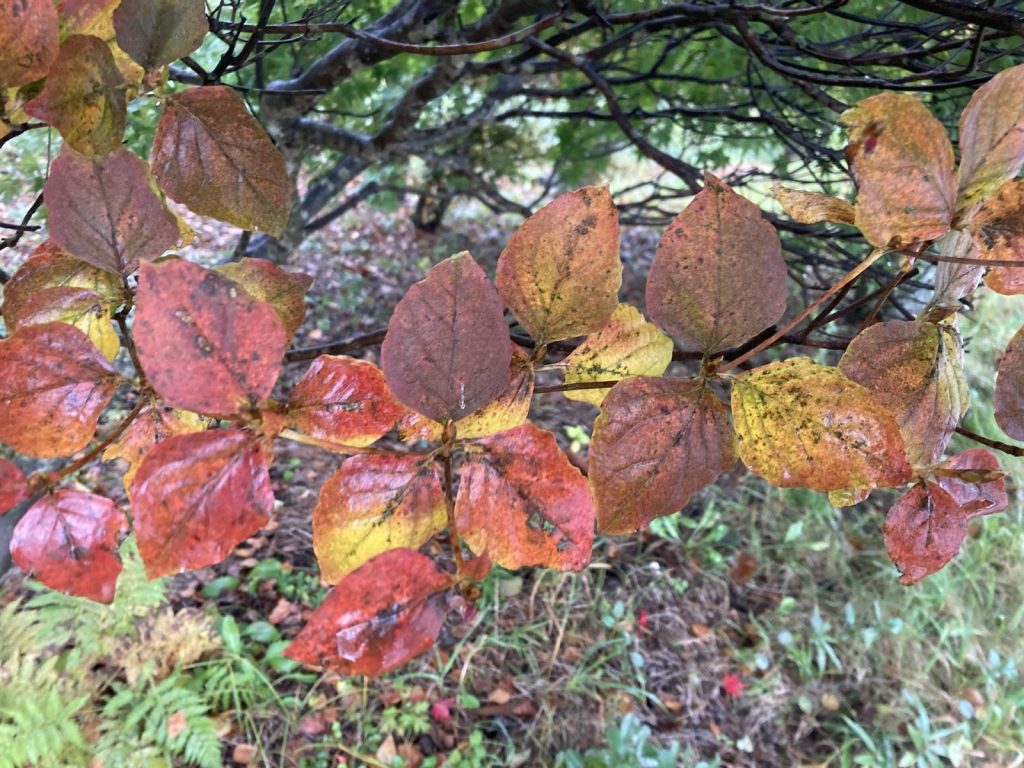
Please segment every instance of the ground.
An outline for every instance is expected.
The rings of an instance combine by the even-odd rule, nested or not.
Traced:
[[[836,510],[818,493],[775,490],[738,470],[643,535],[599,540],[590,566],[581,573],[497,571],[488,578],[475,616],[450,617],[437,648],[397,672],[373,681],[316,675],[283,658],[280,652],[324,594],[311,548],[310,518],[320,484],[339,459],[292,443],[278,450],[272,475],[278,504],[275,522],[218,566],[173,578],[147,593],[132,563],[114,608],[85,610],[74,600],[40,593],[16,574],[6,576],[0,605],[27,598],[40,627],[63,626],[68,636],[46,634],[23,656],[58,659],[70,679],[54,682],[86,745],[139,744],[126,758],[112,745],[96,765],[426,766],[575,766],[1024,765],[1024,680],[1017,673],[1024,620],[1024,521],[1019,504],[976,525],[958,561],[916,587],[902,587],[882,545],[881,526],[891,495],[880,494],[852,509]],[[442,235],[417,234],[402,209],[390,212],[358,211],[310,241],[289,265],[315,275],[299,346],[345,338],[382,327],[395,302],[432,262],[469,247],[490,271],[512,225],[469,210],[457,214]],[[963,323],[970,361],[984,372],[1024,318],[1023,312],[993,298]],[[582,460],[595,410],[548,393],[535,402],[535,419]],[[657,234],[639,229],[626,234],[625,298],[638,298]],[[214,261],[234,246],[223,229],[201,226],[200,253]],[[117,494],[119,466],[108,463],[78,478],[88,487]],[[971,427],[998,436],[989,410],[975,407]],[[0,672],[14,641],[12,614],[8,633],[0,625]],[[279,385],[286,392],[303,370],[291,365]],[[983,374],[973,384],[982,403],[992,387]],[[6,732],[0,697],[0,742]]]

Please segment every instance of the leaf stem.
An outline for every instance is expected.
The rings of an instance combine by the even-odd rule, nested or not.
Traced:
[[[973,441],[1002,452],[1012,456],[1020,457],[1024,457],[1024,447],[1006,443],[982,436],[963,427],[957,427],[955,432]]]
[[[448,531],[453,557],[456,567],[456,578],[461,577],[464,567],[464,563],[455,512],[455,504],[453,488],[452,457],[452,449],[456,436],[456,429],[454,423],[450,422],[445,424],[442,444],[440,454],[444,475],[444,491]]]
[[[277,436],[298,443],[317,447],[330,452],[345,455],[389,455],[402,454],[429,455],[430,452],[419,451],[405,448],[381,448],[352,446],[319,439],[289,428],[281,431]]]

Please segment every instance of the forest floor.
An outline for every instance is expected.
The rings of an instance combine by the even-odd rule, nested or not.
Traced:
[[[132,653],[96,652],[93,668],[105,671],[77,711],[86,740],[105,737],[115,693],[174,682],[201,698],[203,710],[174,721],[185,706],[153,715],[162,764],[219,764],[185,751],[187,730],[209,719],[223,765],[300,766],[668,766],[1011,766],[1024,764],[1024,676],[1018,673],[1024,629],[1024,515],[1017,500],[1005,514],[981,519],[956,562],[913,588],[902,587],[881,543],[884,512],[895,496],[881,494],[852,509],[836,510],[818,493],[775,490],[738,470],[642,535],[598,540],[591,564],[580,573],[494,571],[487,579],[475,617],[445,626],[438,647],[396,672],[372,681],[309,673],[280,654],[325,593],[312,551],[310,521],[319,486],[340,459],[298,444],[286,444],[277,453],[272,474],[278,506],[274,522],[219,566],[169,579],[155,604],[132,610],[124,641],[147,658],[141,674],[125,661]],[[307,243],[289,266],[315,276],[298,347],[344,339],[382,328],[399,297],[434,261],[468,247],[491,273],[509,228],[466,210],[439,236],[415,232],[404,209],[384,214],[360,209]],[[991,371],[994,358],[1024,319],[1024,311],[993,299],[963,323],[970,359]],[[535,399],[533,418],[583,461],[595,409],[546,393]],[[641,303],[643,282],[656,242],[656,232],[635,230],[624,238],[625,300]],[[200,228],[199,251],[216,262],[234,246],[220,228]],[[82,484],[117,494],[120,468],[114,463],[80,476]],[[15,574],[5,578],[0,605],[37,593]],[[990,412],[976,407],[970,428],[997,436]],[[41,613],[74,604],[35,595],[28,604]],[[191,654],[182,627],[211,635]],[[278,385],[286,392],[303,371],[294,365]],[[81,639],[70,638],[46,652],[67,655]],[[989,398],[992,383],[975,382],[979,401]],[[154,617],[177,616],[172,627]]]

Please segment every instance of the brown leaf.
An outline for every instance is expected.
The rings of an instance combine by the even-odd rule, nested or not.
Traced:
[[[589,562],[594,531],[594,512],[586,479],[569,462],[557,444],[554,435],[529,423],[479,441],[480,450],[468,453],[462,471],[455,512],[460,533],[475,553],[487,553],[493,562],[510,569],[532,566],[542,566],[565,570],[579,570]]]
[[[394,395],[409,407],[436,421],[456,420],[499,398],[508,386],[512,350],[500,299],[483,272],[467,251],[436,264],[423,280],[412,286],[398,304],[391,318],[381,352],[382,369]]]
[[[958,174],[960,207],[966,208],[988,197],[1006,181],[1017,176],[1024,162],[1024,66],[1020,65],[1001,71],[974,92],[960,119],[959,143],[961,152],[961,162]]]
[[[996,292],[1006,295],[1024,294],[1024,178],[1006,181],[984,204],[968,224],[968,229],[973,236],[978,248],[978,257],[985,260],[1021,261],[1020,267],[993,266],[984,277],[987,286]],[[1024,126],[1020,131],[1024,135]]]
[[[19,452],[39,458],[69,455],[85,447],[93,437],[100,416],[118,386],[119,376],[81,330],[63,322],[28,326],[0,342],[0,439]]]
[[[268,303],[277,314],[289,337],[293,336],[302,324],[306,313],[305,294],[313,282],[313,277],[302,273],[287,271],[263,259],[251,258],[242,258],[241,260],[215,266],[214,269],[238,283],[254,297]]]
[[[919,319],[931,322],[938,322],[951,316],[963,308],[962,299],[970,295],[981,281],[984,267],[976,264],[967,264],[942,261],[935,266],[934,295],[928,304],[920,314]],[[967,231],[953,230],[942,237],[935,243],[939,256],[961,258],[978,259],[979,255],[975,240]]]
[[[786,266],[781,255],[781,245],[773,226],[763,218],[760,210],[713,175],[706,173],[704,188],[664,231],[647,280],[646,299],[648,311],[653,321],[667,333],[689,347],[711,354],[744,342],[778,321],[786,309]]]
[[[868,388],[879,403],[893,414],[900,426],[908,459],[914,466],[929,465],[939,460],[969,404],[969,391],[963,369],[963,353],[959,335],[949,326],[920,321],[889,321],[872,325],[856,336],[848,347],[839,364],[839,370],[851,380]]]
[[[607,187],[586,187],[562,195],[526,220],[510,239],[498,262],[497,285],[499,293],[519,322],[539,344],[596,332],[607,323],[616,305],[622,272],[619,250],[618,214]]]
[[[183,709],[179,709],[168,717],[166,724],[166,734],[168,740],[173,740],[180,736],[188,727],[187,713]]]
[[[839,223],[853,225],[855,221],[855,208],[844,200],[823,194],[791,189],[781,185],[774,185],[771,192],[788,216],[798,222],[808,224],[813,224],[822,222]]]
[[[177,242],[179,234],[176,220],[150,186],[148,171],[143,161],[123,148],[101,159],[91,159],[65,147],[55,160],[43,194],[50,213],[50,236],[55,244],[78,258],[113,274],[127,275],[137,270],[140,260],[154,260]]]
[[[203,0],[121,0],[113,14],[113,22],[119,46],[148,71],[188,55],[198,48],[209,29]]]
[[[122,565],[117,553],[119,535],[125,526],[125,516],[113,502],[98,495],[62,488],[36,502],[15,527],[11,543],[12,558],[19,567],[53,589],[105,603],[111,602]]]
[[[287,657],[308,665],[324,667],[342,674],[376,676],[396,668],[433,646],[444,620],[444,594],[451,586],[451,577],[439,570],[431,559],[413,550],[395,549],[379,555],[348,575],[334,587],[303,629],[284,652]]]
[[[139,552],[150,579],[220,563],[235,546],[258,531],[268,522],[274,503],[264,447],[251,435],[236,429],[219,429],[171,437],[153,447],[145,457],[136,475],[131,493],[134,523]]]
[[[728,417],[728,409],[705,385],[693,380],[639,377],[624,380],[613,388],[603,404],[601,413],[595,421],[589,461],[589,480],[597,512],[598,529],[605,534],[625,534],[646,527],[652,519],[679,511],[695,493],[710,484],[736,461],[734,433]]]
[[[255,761],[259,753],[258,748],[254,745],[246,743],[234,745],[232,752],[232,761],[243,765],[250,765]]]
[[[70,147],[86,155],[104,155],[118,148],[123,136],[127,118],[126,99],[122,78],[109,47],[97,38],[85,35],[72,35],[62,42],[57,58],[51,66],[42,92],[23,107],[26,113],[56,128]]]
[[[1024,440],[1024,326],[1011,339],[998,363],[993,398],[995,420],[1002,430],[1010,437],[1016,440]]]
[[[45,76],[58,54],[58,17],[52,0],[0,0],[0,89],[28,84]]]
[[[849,142],[846,152],[858,189],[855,209],[857,226],[871,244],[877,247],[907,247],[920,242],[937,239],[948,231],[953,214],[956,192],[953,149],[944,127],[916,97],[906,93],[885,92],[861,101],[841,115],[839,121],[847,130]]]
[[[730,567],[728,572],[731,580],[738,586],[742,586],[749,582],[758,570],[759,564],[757,558],[749,552],[740,552]]]
[[[288,342],[286,334],[277,316],[268,304],[251,296],[230,279],[182,259],[176,259],[156,264],[144,263],[140,272],[133,334],[140,360],[150,383],[167,403],[177,408],[213,415],[230,415],[261,404],[269,396],[281,368],[281,362]]]
[[[230,87],[218,85],[187,89],[170,97],[158,124],[150,157],[151,168],[159,185],[168,196],[198,213],[250,230],[262,230],[277,238],[282,234],[290,216],[293,188],[282,156],[240,98]]]

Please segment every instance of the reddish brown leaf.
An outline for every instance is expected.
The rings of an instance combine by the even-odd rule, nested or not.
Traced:
[[[6,459],[0,459],[0,516],[19,503],[29,498],[29,489],[24,475],[16,465]]]
[[[187,89],[169,98],[156,130],[150,160],[155,179],[167,195],[198,213],[250,230],[262,230],[280,237],[289,218],[293,193],[292,183],[287,174],[283,157],[234,91],[226,86],[208,86]]]
[[[371,456],[348,457],[323,485],[313,517],[313,543],[323,580],[332,584],[376,555],[398,547],[416,549],[446,526],[445,502],[434,461],[411,455]]]
[[[498,398],[508,387],[511,355],[511,345],[500,299],[483,272],[467,251],[436,264],[423,280],[412,286],[398,304],[391,318],[381,354],[383,371],[394,395],[406,405],[436,421],[457,420]]]
[[[118,537],[125,525],[125,516],[113,501],[97,495],[68,489],[60,489],[36,502],[19,522],[14,531],[11,543],[11,554],[16,565],[53,589],[109,604],[114,597],[116,581],[122,565],[117,553]]]
[[[294,389],[288,403],[287,421],[315,439],[341,444],[360,447],[370,445],[389,431],[406,411],[392,396],[381,370],[374,364],[344,356],[324,356],[317,358]]]
[[[187,434],[205,429],[206,423],[202,418],[193,413],[177,411],[158,404],[151,404],[144,407],[118,440],[106,448],[102,456],[104,462],[122,458],[129,465],[123,477],[123,483],[126,491],[130,492],[138,468],[146,454],[155,444],[174,435]]]
[[[104,155],[117,149],[122,139],[127,118],[126,101],[122,78],[109,47],[99,39],[88,35],[72,35],[61,44],[58,56],[51,66],[43,91],[24,106],[24,111],[56,128],[70,147],[86,155]]]
[[[209,29],[203,0],[121,0],[113,15],[113,22],[119,46],[147,70],[168,64],[191,53],[198,48]]]
[[[880,405],[868,389],[852,381],[836,368],[820,365],[807,358],[792,358],[767,365],[739,376],[733,380],[732,406],[740,458],[753,471],[778,487],[805,487],[820,491],[849,490],[901,486],[911,478],[911,472],[898,423],[887,409]]]
[[[647,280],[646,302],[651,319],[667,333],[690,347],[709,353],[719,352],[749,339],[779,320],[786,308],[786,265],[782,258],[780,242],[773,226],[763,218],[758,208],[737,194],[713,175],[705,173],[705,187],[664,231]]]
[[[612,388],[595,423],[589,458],[589,479],[596,508],[598,530],[607,534],[625,534],[644,528],[654,519],[681,510],[693,494],[710,484],[736,462],[735,439],[727,408],[706,385],[696,381],[660,377],[626,379]]]
[[[885,546],[890,558],[901,573],[901,584],[913,584],[944,567],[957,553],[966,533],[968,517],[955,499],[939,486],[932,483],[917,484],[896,502],[887,515],[884,527]]]
[[[22,453],[37,457],[65,456],[84,448],[94,436],[99,417],[117,388],[119,377],[96,348],[79,329],[62,322],[28,326],[0,343],[0,440]]]
[[[1016,440],[1024,440],[1024,327],[1022,327],[1010,341],[998,364],[993,399],[996,422],[1007,435]]]
[[[467,453],[456,503],[456,516],[460,533],[475,552],[487,554],[493,562],[510,569],[532,566],[542,566],[565,570],[579,570],[589,562],[594,532],[594,513],[586,478],[568,461],[552,434],[529,423],[479,441],[480,450]]]
[[[58,18],[52,0],[0,0],[0,89],[23,85],[44,77],[58,54]]]
[[[266,260],[253,258],[244,258],[240,260],[215,267],[215,270],[237,282],[254,297],[270,304],[291,338],[303,323],[306,311],[304,295],[314,280],[311,276],[301,273],[289,272]]]
[[[519,322],[539,344],[582,335],[600,330],[608,321],[617,304],[622,271],[619,255],[619,235],[618,214],[607,187],[586,187],[562,195],[526,220],[510,239],[499,260],[497,274],[497,290]]]
[[[996,292],[1007,295],[1024,294],[1024,179],[1014,179],[1003,184],[993,196],[985,202],[967,225],[977,244],[979,257],[986,260],[1017,261],[1022,263],[1019,267],[994,266],[985,275],[985,284]],[[1024,136],[1024,127],[1021,132]]]
[[[140,554],[150,578],[213,565],[223,560],[233,548],[267,524],[274,505],[264,446],[251,435],[234,428],[173,436],[159,443],[148,452],[136,475],[131,493],[134,524]]]
[[[959,205],[968,207],[990,195],[1006,181],[1017,176],[1024,162],[1024,66],[1019,65],[1002,71],[975,91],[960,118],[959,142],[961,153],[961,162],[959,170]]]
[[[177,242],[179,235],[176,220],[150,186],[145,163],[123,148],[102,159],[91,159],[65,147],[55,161],[45,187],[44,195],[50,214],[50,236],[56,245],[80,259],[109,272],[126,275],[138,268],[139,261],[155,259]]]
[[[861,101],[841,115],[839,122],[847,128],[849,144],[846,152],[858,189],[855,211],[856,225],[872,245],[879,247],[906,247],[918,242],[937,239],[947,232],[953,215],[956,192],[953,149],[944,127],[916,97],[904,93],[886,92]]]
[[[281,362],[288,342],[286,333],[273,309],[266,303],[254,298],[228,278],[182,259],[176,259],[157,264],[143,263],[139,279],[134,326],[134,337],[139,357],[149,381],[168,404],[178,408],[213,415],[234,414],[247,407],[258,406],[269,396],[281,368]]]
[[[962,452],[943,463],[942,474],[936,473],[936,483],[954,498],[969,517],[998,513],[1006,509],[1010,505],[998,458],[988,450],[981,447]]]
[[[853,339],[840,361],[839,368],[849,379],[870,389],[877,401],[894,415],[901,428],[908,458],[912,465],[921,466],[931,464],[939,460],[969,404],[969,391],[963,371],[961,343],[957,332],[948,326],[919,321],[887,321],[870,326]]]
[[[379,555],[351,573],[335,586],[304,628],[285,651],[285,656],[308,665],[324,667],[342,674],[376,676],[397,668],[432,646],[443,624],[445,603],[444,593],[451,585],[451,578],[439,569],[431,559],[413,550],[395,549]]]

